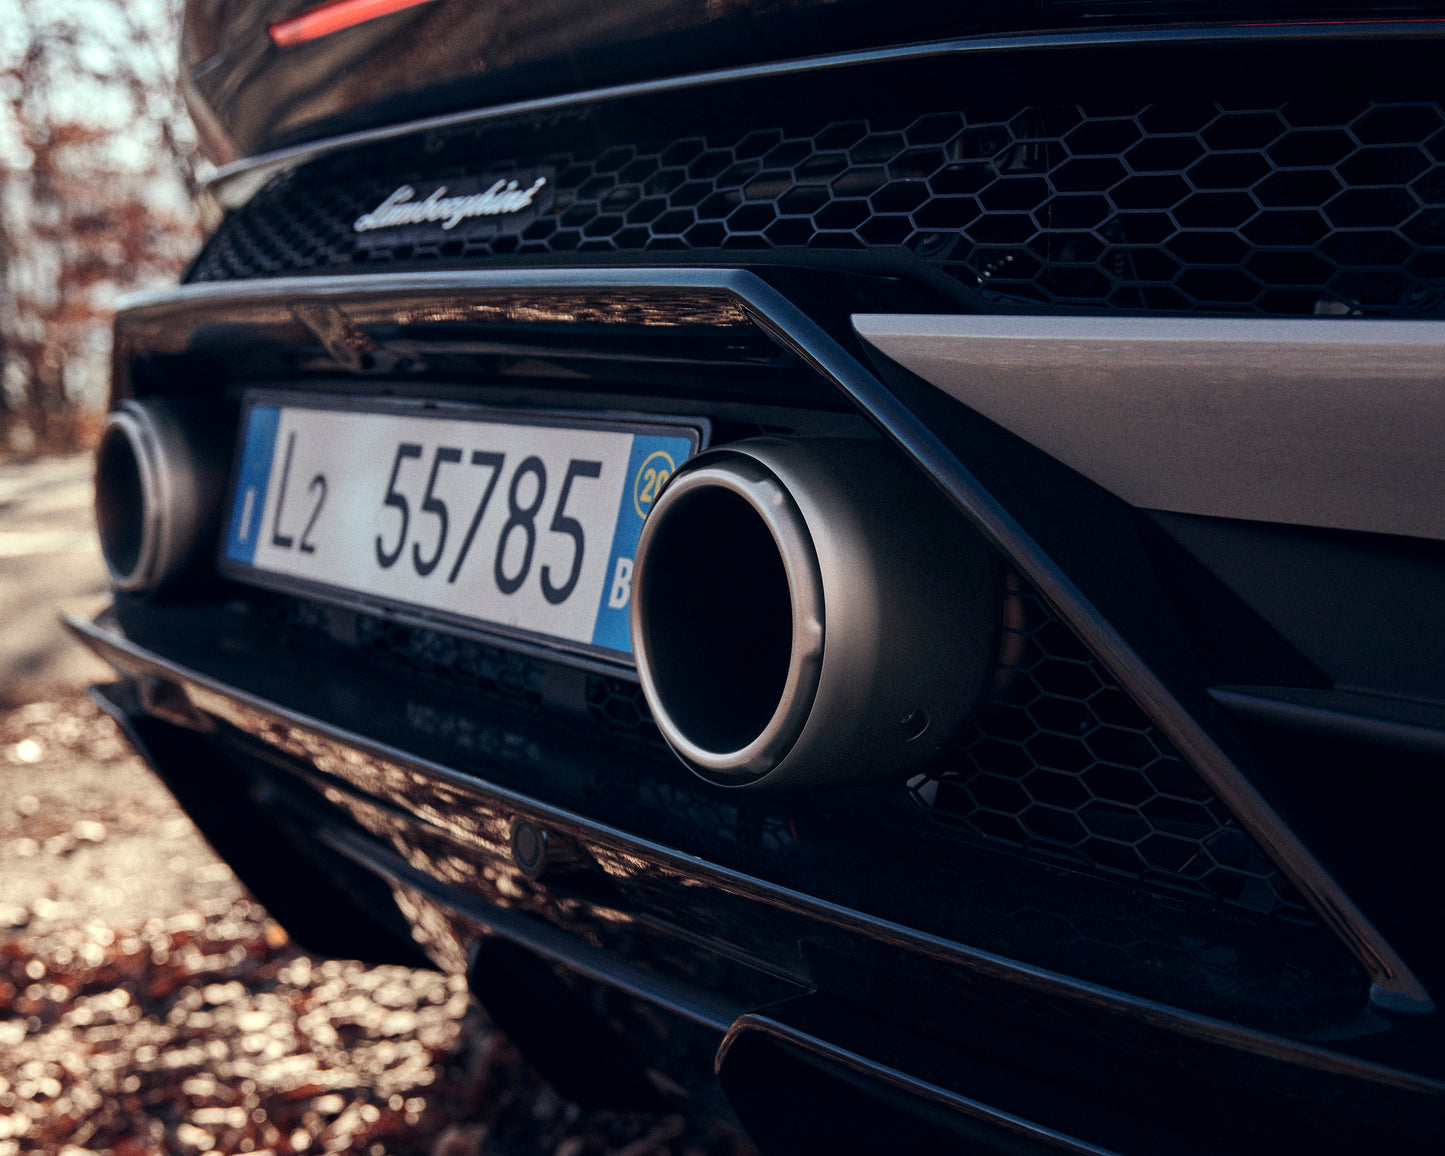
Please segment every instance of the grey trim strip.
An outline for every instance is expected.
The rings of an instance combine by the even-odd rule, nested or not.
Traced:
[[[860,315],[852,319],[860,336],[899,364],[1137,507],[1193,514],[1445,539],[1445,324],[1432,321],[1373,320]]]
[[[1434,1096],[1445,1094],[1445,1082],[1320,1046],[1174,1008],[948,940],[798,892],[697,858],[462,774],[440,765],[301,714],[190,669],[137,645],[111,626],[66,613],[62,623],[79,640],[126,678],[160,675],[179,684],[190,694],[198,692],[266,720],[254,735],[264,741],[273,723],[284,723],[377,758],[426,774],[558,831],[635,856],[744,898],[855,932],[994,979],[1018,984],[1029,990],[1083,1001],[1204,1043],[1235,1048],[1253,1055],[1295,1063],[1313,1070]]]
[[[950,451],[896,396],[795,304],[756,275],[742,270],[696,269],[562,269],[283,279],[185,287],[129,299],[117,317],[116,353],[118,380],[128,371],[123,362],[134,350],[140,330],[151,340],[185,340],[185,323],[219,302],[280,314],[296,299],[327,298],[345,302],[367,297],[471,293],[522,288],[569,295],[592,288],[722,290],[743,306],[756,323],[846,394],[913,463],[932,479],[965,519],[1040,591],[1253,836],[1361,964],[1371,981],[1371,1000],[1379,1009],[1420,1014],[1434,1009],[1428,993],[1382,935],[1252,785],[1230,757],[1059,567]]]
[[[245,204],[270,178],[330,153],[383,142],[418,133],[458,128],[501,118],[542,112],[578,105],[669,93],[744,80],[807,74],[851,66],[923,60],[935,57],[1036,50],[1061,50],[1153,45],[1293,41],[1412,39],[1445,35],[1445,21],[1381,22],[1297,24],[1281,23],[1238,27],[1224,26],[983,36],[892,48],[840,53],[753,66],[729,68],[517,102],[350,133],[250,157],[218,168],[203,186],[227,210]]]

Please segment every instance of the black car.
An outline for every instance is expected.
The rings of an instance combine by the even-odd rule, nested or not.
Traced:
[[[220,852],[295,938],[320,953],[463,972],[492,1016],[565,1096],[599,1104],[679,1103],[739,1120],[762,1150],[1190,1153],[1439,1151],[1445,1142],[1445,1041],[1432,998],[1445,989],[1440,800],[1445,735],[1445,5],[1101,0],[885,5],[854,0],[467,3],[462,0],[190,0],[182,77],[200,136],[218,167],[202,198],[213,228],[181,287],[128,301],[116,319],[112,412],[97,456],[97,514],[116,597],[99,620],[70,625],[121,677],[95,692]]]

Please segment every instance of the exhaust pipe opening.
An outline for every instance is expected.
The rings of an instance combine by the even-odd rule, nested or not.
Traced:
[[[146,502],[141,468],[136,446],[123,428],[108,423],[97,450],[96,477],[96,519],[103,556],[112,576],[128,576],[136,573],[144,544]]]
[[[640,681],[660,731],[681,759],[698,775],[719,785],[794,788],[837,786],[897,776],[937,755],[973,709],[991,667],[997,628],[997,570],[993,557],[932,488],[879,443],[839,439],[796,441],[759,437],[705,453],[677,470],[644,523],[633,572],[632,635]]]
[[[649,608],[650,662],[656,688],[670,718],[693,742],[714,752],[744,749],[762,734],[777,711],[787,678],[792,650],[792,600],[782,556],[767,524],[744,497],[717,486],[685,493],[669,511],[667,532],[658,534],[647,559],[645,599]]]
[[[223,423],[217,410],[200,402],[148,399],[127,401],[108,415],[97,450],[95,478],[95,515],[103,554],[113,586],[122,591],[145,592],[171,586],[193,571],[218,527],[220,497],[225,467]]]

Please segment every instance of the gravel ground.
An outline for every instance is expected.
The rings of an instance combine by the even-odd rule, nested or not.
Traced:
[[[0,712],[0,1155],[61,1154],[350,1153],[445,1156],[536,1153],[576,1156],[748,1156],[752,1148],[722,1127],[673,1115],[583,1112],[548,1090],[470,1002],[462,983],[431,972],[316,959],[298,950],[204,843],[181,811],[86,698],[73,694]]]

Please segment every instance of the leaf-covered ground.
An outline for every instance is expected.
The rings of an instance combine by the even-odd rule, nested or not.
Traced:
[[[34,1153],[191,1154],[350,1152],[378,1156],[551,1153],[560,1156],[743,1156],[752,1149],[719,1125],[675,1115],[582,1111],[551,1093],[472,1004],[461,981],[432,972],[316,959],[298,950],[206,846],[174,803],[87,700],[75,696],[0,713],[0,1156]]]

